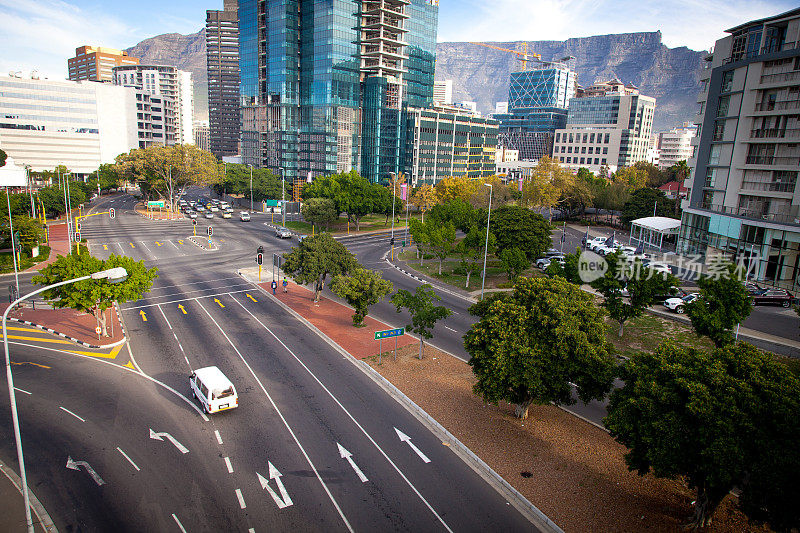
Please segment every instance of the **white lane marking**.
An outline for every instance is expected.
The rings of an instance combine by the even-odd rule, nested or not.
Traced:
[[[354,530],[344,514],[341,508],[327,486],[304,448],[293,430],[257,375],[239,350],[235,345],[227,334],[206,308],[200,302],[195,299],[199,305],[209,317],[229,343],[245,365],[273,407],[309,465],[326,493],[349,531],[354,533]]]
[[[337,442],[337,445],[341,458],[346,459],[357,475],[362,483],[368,481],[368,479],[358,466],[356,464],[352,458],[352,453],[347,450]]]
[[[186,533],[186,531],[180,521],[174,513],[170,514],[178,526],[182,533]]]
[[[255,529],[253,528],[249,528],[248,533],[255,533]]]
[[[226,291],[202,296],[190,297],[166,301],[157,303],[145,304],[137,306],[123,307],[122,310],[133,310],[154,307],[154,306],[171,304],[189,301],[195,301],[199,299],[204,299],[218,297],[223,295],[227,295],[250,292],[254,289],[250,288],[246,288],[246,289],[235,291]],[[199,291],[191,291],[194,292],[201,292]]]
[[[444,327],[449,330],[455,332],[456,332],[456,330],[445,325]]]
[[[149,429],[151,439],[162,441],[165,437],[168,440],[183,454],[189,453],[189,450],[178,441],[170,434],[166,432],[155,432],[151,429]]]
[[[89,464],[85,461],[73,461],[70,455],[67,460],[66,468],[79,471],[81,466],[83,466],[88,474],[89,474],[98,486],[105,484],[105,482]]]
[[[241,303],[238,300],[234,299],[248,314],[276,339],[325,391],[344,412],[402,478],[447,530],[453,533],[452,530],[408,478],[390,458],[371,436],[369,435],[363,427],[332,393],[317,377],[277,335]]]
[[[233,473],[233,468],[230,460],[228,457],[224,457],[224,460],[226,464],[227,469],[229,473]]]
[[[241,280],[241,276],[231,276],[229,277],[221,278],[210,280],[182,283],[183,284],[165,285],[152,288],[150,292],[152,292],[163,289],[177,287],[181,287],[198,284],[205,283],[213,283],[219,281],[225,281],[234,279],[237,280]]]
[[[83,422],[85,422],[87,421],[73,412],[67,409],[62,406],[60,406],[60,410],[61,409],[78,419]]]
[[[142,246],[149,252],[147,253],[152,253],[149,249],[145,244],[145,241],[140,241]]]
[[[431,461],[419,448],[412,443],[410,437],[395,427],[394,428],[401,442],[406,442],[411,449],[426,463],[430,463]]]
[[[17,387],[14,387],[15,390],[21,392],[25,394],[32,395],[32,393]]]
[[[173,241],[169,240],[170,241],[166,241],[173,245],[176,249],[180,250],[180,249]]]
[[[220,434],[218,430],[215,430],[214,432],[217,439],[219,445],[223,445],[223,441]]]
[[[246,508],[245,500],[244,502],[243,496],[240,489],[237,488],[235,491],[239,502],[241,510]]]
[[[279,509],[294,505],[285,487],[280,479],[282,475],[268,460],[269,475],[270,479],[274,479],[280,493],[279,497],[268,484],[268,482],[260,473],[256,472],[259,481],[263,489],[265,489],[270,494]]]
[[[137,471],[140,471],[140,469],[134,462],[121,448],[117,447],[116,449],[124,456]]]
[[[173,329],[162,308],[160,304],[156,304],[156,306],[161,313],[167,324],[170,330],[172,330]],[[177,336],[176,339],[177,341]]]

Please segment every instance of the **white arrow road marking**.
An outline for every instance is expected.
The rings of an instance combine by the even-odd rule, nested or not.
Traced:
[[[87,462],[83,461],[73,461],[70,455],[68,459],[66,466],[67,468],[75,470],[80,470],[79,466],[83,466],[98,486],[105,484],[103,480]]]
[[[341,458],[346,459],[357,475],[362,483],[368,481],[368,479],[356,464],[352,458],[352,453],[347,450],[337,442],[337,445]]]
[[[164,437],[168,439],[182,454],[186,454],[190,451],[185,447],[167,432],[163,432],[157,433],[150,429],[150,438],[156,440],[163,441]]]
[[[268,491],[278,507],[280,509],[294,505],[288,494],[280,478],[283,475],[273,466],[271,462],[268,462],[269,474],[270,479],[275,479],[280,495],[279,497],[268,484],[270,482],[267,480],[257,472],[257,476],[262,488]]]
[[[395,430],[400,440],[407,443],[416,454],[427,464],[432,461],[420,450],[412,443],[410,437],[405,434],[395,427]]]

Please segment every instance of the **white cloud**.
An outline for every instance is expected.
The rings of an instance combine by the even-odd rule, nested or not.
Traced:
[[[137,32],[123,20],[96,9],[80,8],[73,4],[59,0],[28,0],[24,1],[0,0],[0,17],[3,21],[4,45],[0,54],[0,75],[12,70],[39,70],[41,74],[56,79],[66,78],[67,68],[67,58],[74,56],[74,49],[85,44],[112,47],[125,47],[138,40]]]
[[[697,50],[707,49],[718,39],[724,36],[724,30],[750,20],[771,16],[796,7],[790,0],[536,0],[464,0],[440,5],[439,41],[469,41],[564,40],[571,37],[661,30],[665,44],[671,47],[684,46]]]

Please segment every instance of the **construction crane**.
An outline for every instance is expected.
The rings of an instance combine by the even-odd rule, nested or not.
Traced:
[[[521,52],[481,42],[469,42],[473,44],[510,53],[515,54],[522,64],[522,70],[526,71],[526,65],[528,61],[534,61],[541,62],[541,55],[534,53],[528,53],[527,49],[528,43],[523,41],[524,52]]]

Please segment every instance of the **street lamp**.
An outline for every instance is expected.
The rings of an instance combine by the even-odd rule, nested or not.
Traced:
[[[249,164],[250,170],[250,201],[251,199],[250,206],[250,211],[253,212],[253,176],[252,172],[253,172],[252,164]]]
[[[13,381],[8,343],[7,324],[7,318],[10,311],[22,301],[53,288],[90,279],[98,280],[105,279],[112,283],[118,283],[127,278],[127,271],[122,267],[117,267],[84,276],[60,282],[46,286],[21,297],[12,302],[5,311],[2,318],[2,327],[8,387],[11,406],[12,419],[21,479],[25,510],[27,529],[30,533],[34,532],[30,508],[30,501],[24,461]]]
[[[284,173],[285,171],[283,167],[278,167],[281,173],[282,193],[282,203],[281,207],[282,215],[282,227],[285,227],[286,218],[285,203],[285,180]]]
[[[392,218],[391,241],[391,251],[392,259],[393,261],[394,239],[395,214],[395,198],[396,198],[395,194],[396,174],[394,171],[389,173],[392,177],[393,192],[392,203]]]
[[[488,253],[489,231],[489,226],[491,211],[491,204],[493,188],[492,184],[488,183],[483,183],[490,188],[489,203],[488,207],[487,224],[485,250],[483,270],[482,277],[481,300],[483,300],[484,294],[485,281],[487,258]]]

